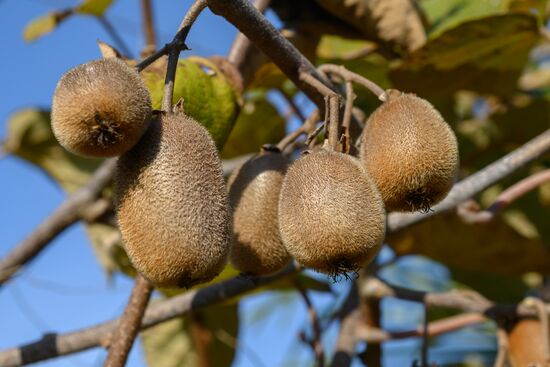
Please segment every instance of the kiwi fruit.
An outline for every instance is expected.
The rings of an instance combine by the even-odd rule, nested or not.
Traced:
[[[119,158],[115,179],[115,197],[119,227],[122,234],[124,247],[133,265],[141,274],[155,285],[161,287],[189,287],[213,279],[223,268],[227,261],[231,239],[231,219],[226,188],[220,160],[214,143],[206,129],[191,118],[185,115],[159,114],[152,121],[150,126],[137,145]]]
[[[54,93],[51,116],[53,133],[60,144],[68,150],[79,155],[93,157],[110,157],[120,155],[127,151],[136,144],[147,128],[151,114],[151,104],[149,92],[135,69],[129,66],[125,62],[115,58],[109,58],[89,62],[78,66],[65,73],[59,81]]]
[[[429,211],[432,206],[442,200],[451,189],[458,167],[458,147],[455,134],[437,110],[427,101],[412,94],[407,94],[394,90],[388,91],[389,100],[376,109],[368,119],[361,138],[360,158],[380,191],[388,211]]]
[[[234,267],[245,274],[254,275],[261,275],[273,273],[283,268],[290,261],[290,256],[282,243],[278,226],[278,206],[279,194],[285,173],[288,166],[288,159],[278,150],[263,149],[260,153],[248,160],[231,175],[228,180],[230,205],[233,211],[233,243],[230,256],[230,260]]]
[[[322,148],[303,155],[289,167],[281,189],[279,203],[279,226],[284,245],[290,254],[302,265],[327,274],[335,278],[344,273],[357,270],[372,260],[377,253],[385,235],[385,212],[381,196],[366,170],[359,160],[349,155]]]

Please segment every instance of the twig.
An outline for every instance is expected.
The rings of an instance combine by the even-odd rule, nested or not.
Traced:
[[[139,330],[143,316],[151,295],[153,286],[139,274],[135,277],[135,284],[123,315],[120,320],[116,329],[111,336],[109,346],[108,355],[104,364],[105,367],[123,367],[126,363],[127,358]]]
[[[390,213],[388,216],[387,228],[388,232],[396,232],[444,211],[449,210],[479,193],[483,190],[516,171],[522,167],[536,159],[546,152],[550,150],[550,129],[549,129],[517,149],[456,184],[444,200],[433,207],[431,212],[425,213]]]
[[[110,159],[105,162],[94,174],[86,185],[75,192],[59,207],[34,230],[28,237],[13,248],[4,258],[0,260],[0,286],[11,278],[17,271],[41,252],[49,242],[65,229],[80,219],[79,212],[95,201],[97,197],[100,193],[110,182],[116,166],[116,160]]]
[[[340,128],[340,95],[336,94],[332,94],[326,97],[329,121],[324,124],[328,124],[328,136],[329,144],[334,151],[340,151],[339,146],[340,140],[340,136],[339,132]]]
[[[299,109],[292,96],[288,95],[284,90],[279,88],[278,91],[282,96],[288,104],[295,115],[302,121],[306,121],[306,119],[304,115],[300,109]]]
[[[319,80],[329,88],[333,87],[329,80],[322,76],[314,67],[289,41],[285,39],[269,21],[252,5],[246,0],[236,0],[232,1],[222,0],[208,0],[208,5],[214,13],[222,16],[228,21],[234,25],[274,62],[295,84],[299,88],[320,108],[324,108],[323,96],[319,94],[318,90],[300,78],[301,74],[308,74]]]
[[[457,212],[462,219],[468,223],[484,223],[490,221],[513,202],[527,193],[547,182],[550,182],[550,169],[545,169],[519,181],[502,192],[490,206],[484,210],[479,210],[479,205],[474,201],[467,201],[458,206]]]
[[[421,367],[429,367],[429,359],[428,355],[429,351],[429,333],[428,329],[429,323],[429,310],[428,306],[424,303],[424,313],[422,338],[421,355]]]
[[[143,29],[144,35],[145,45],[142,52],[142,56],[145,57],[153,54],[156,49],[156,34],[154,25],[153,12],[151,0],[141,0],[141,4],[143,23]]]
[[[319,70],[325,73],[338,75],[346,81],[351,81],[361,85],[376,95],[378,99],[382,101],[387,101],[388,97],[385,91],[379,86],[375,83],[364,77],[347,69],[343,65],[328,64],[324,64],[318,67]]]
[[[357,99],[353,89],[353,85],[351,81],[346,81],[346,95],[344,113],[342,125],[342,141],[343,151],[349,154],[351,147],[351,138],[350,129],[352,117],[353,108],[354,100]]]
[[[494,363],[494,367],[505,367],[508,360],[508,352],[509,346],[507,333],[503,328],[499,327],[496,333],[498,345],[498,350],[496,358]]]
[[[169,45],[170,49],[168,53],[168,63],[162,101],[162,110],[169,113],[172,113],[172,103],[175,77],[176,73],[179,55],[182,50],[188,49],[185,43],[188,34],[193,24],[199,15],[207,6],[207,0],[196,0],[186,14],[177,32],[172,41]]]
[[[359,303],[362,316],[362,324],[357,326],[360,328],[377,329],[380,327],[380,320],[381,314],[380,303],[380,299],[373,297],[361,297]],[[382,365],[382,351],[380,346],[375,343],[368,343],[366,351],[359,354],[359,356],[364,364],[368,366],[377,366]],[[370,269],[366,271],[371,275]]]
[[[227,59],[231,62],[240,70],[243,68],[247,55],[252,49],[252,44],[248,38],[242,33],[238,33],[229,51]],[[255,0],[254,5],[260,13],[264,13],[272,0]]]
[[[357,326],[362,323],[361,313],[358,308],[359,304],[359,297],[357,283],[354,281],[346,299],[339,313],[338,317],[341,323],[340,330],[337,340],[334,355],[331,363],[331,367],[347,367],[351,365],[352,360],[355,355],[355,350],[356,344],[360,341]]]
[[[324,367],[324,353],[323,346],[321,340],[321,326],[318,318],[317,313],[306,291],[302,286],[298,279],[294,282],[297,289],[302,297],[307,308],[309,320],[313,331],[313,339],[307,340],[305,335],[303,336],[304,340],[311,346],[314,352],[316,359],[318,367]]]
[[[189,291],[185,293],[151,305],[146,310],[141,326],[142,330],[193,311],[199,310],[211,305],[220,303],[281,279],[297,273],[299,267],[293,263],[282,271],[274,275],[261,277],[249,278],[238,277],[203,288]],[[7,367],[15,367],[82,351],[108,343],[110,336],[116,328],[119,318],[87,328],[63,334],[48,334],[36,342],[0,351],[0,366]]]
[[[287,146],[293,142],[299,137],[307,132],[306,124],[302,125],[297,129],[286,135],[277,145],[278,149],[282,152],[284,151]]]
[[[112,24],[107,20],[105,16],[100,16],[96,18],[103,27],[115,44],[120,51],[126,56],[132,58],[132,53],[129,47],[125,43],[121,36],[118,33]]]

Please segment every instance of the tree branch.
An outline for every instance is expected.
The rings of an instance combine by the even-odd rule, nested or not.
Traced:
[[[274,275],[269,276],[248,278],[238,277],[199,289],[194,289],[185,293],[151,305],[147,309],[143,318],[141,326],[142,330],[193,311],[202,309],[208,306],[226,301],[250,291],[297,273],[300,267],[293,263],[282,271]],[[107,344],[113,332],[118,325],[119,319],[115,319],[83,329],[63,334],[48,334],[38,341],[29,344],[0,351],[0,365],[4,367],[14,367],[37,362],[55,357],[74,353]]]
[[[295,282],[296,287],[303,299],[307,309],[308,313],[309,320],[313,333],[312,339],[308,340],[305,334],[301,338],[310,345],[314,352],[316,359],[318,367],[324,367],[324,353],[323,346],[321,340],[321,326],[318,318],[317,313],[306,291],[302,286],[298,279]]]
[[[531,162],[550,150],[550,129],[549,129],[517,149],[456,184],[444,200],[432,208],[433,210],[427,213],[390,213],[387,218],[388,222],[387,228],[388,232],[396,232],[446,210],[450,210],[478,193]]]
[[[360,75],[349,70],[342,65],[328,64],[323,64],[318,67],[318,70],[325,73],[337,75],[342,78],[346,81],[351,81],[355,83],[359,84],[364,87],[368,90],[372,92],[381,101],[386,101],[388,97],[385,91],[379,86],[375,83],[368,79]]]
[[[110,182],[114,172],[116,164],[116,159],[111,159],[106,161],[94,174],[86,185],[75,192],[59,207],[34,230],[28,237],[13,248],[4,258],[0,260],[0,286],[7,281],[18,271],[42,251],[51,240],[64,230],[81,218],[80,211],[94,202],[101,192]]]
[[[154,53],[156,49],[156,34],[154,25],[152,5],[150,0],[141,0],[141,4],[143,24],[143,30],[145,45],[142,52],[142,56],[148,56]]]
[[[143,316],[153,290],[153,286],[148,281],[138,274],[135,279],[135,284],[128,303],[115,331],[110,339],[108,355],[104,364],[105,367],[122,367],[126,364],[127,358],[136,337],[139,331]]]

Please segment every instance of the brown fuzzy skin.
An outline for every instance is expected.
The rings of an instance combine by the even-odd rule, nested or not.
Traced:
[[[231,239],[231,220],[225,183],[223,177],[221,162],[213,141],[206,129],[190,118],[183,115],[165,115],[153,120],[150,127],[136,146],[119,159],[116,177],[116,196],[119,227],[122,234],[126,251],[135,268],[156,286],[165,287],[188,287],[211,280],[220,273],[226,263]]]
[[[78,155],[94,157],[110,157],[120,155],[127,151],[136,144],[147,128],[151,115],[151,104],[149,92],[137,71],[116,58],[111,58],[93,61],[80,65],[70,70],[62,76],[57,85],[53,98],[51,115],[53,132],[60,144],[68,150]]]
[[[278,222],[278,208],[279,194],[286,170],[288,166],[288,160],[281,153],[264,151],[249,160],[232,174],[228,180],[230,204],[233,211],[233,226],[234,236],[230,259],[235,268],[246,274],[255,275],[263,275],[273,273],[283,268],[290,261],[290,256],[283,245],[279,231]]]
[[[337,152],[321,149],[302,156],[290,166],[284,180],[280,195],[279,206],[279,223],[282,239],[289,253],[301,264],[334,277],[349,271],[355,271],[372,260],[378,252],[385,235],[385,212],[380,194],[365,169],[356,158]]]
[[[405,94],[394,90],[389,93],[390,99],[373,112],[367,122],[362,136],[360,158],[381,192],[387,211],[426,211],[445,197],[451,188],[457,171],[459,162],[456,136],[440,114],[428,101],[411,94]]]

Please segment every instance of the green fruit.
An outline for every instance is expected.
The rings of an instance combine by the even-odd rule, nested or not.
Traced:
[[[303,156],[291,165],[285,177],[280,194],[279,207],[279,225],[283,242],[289,253],[302,265],[333,276],[350,271],[354,271],[365,265],[374,258],[379,249],[385,234],[385,212],[380,194],[365,169],[356,158],[337,152],[321,149]]]
[[[220,273],[227,261],[231,236],[231,222],[226,189],[219,157],[213,141],[205,128],[185,115],[163,115],[154,120],[144,136],[135,147],[119,159],[116,181],[116,198],[119,225],[128,256],[138,271],[155,285],[163,287],[188,287],[211,280]]]
[[[405,94],[394,90],[389,92],[390,99],[376,109],[367,121],[362,137],[360,157],[383,197],[387,210],[404,211],[425,211],[445,197],[451,188],[458,168],[458,147],[455,135],[438,111],[427,101],[412,94]]]
[[[151,113],[151,105],[149,93],[136,70],[127,65],[119,59],[111,58],[94,61],[80,65],[72,69],[62,76],[57,85],[53,98],[51,117],[52,117],[52,129],[56,138],[63,147],[76,154],[94,157],[108,157],[120,155],[127,151],[136,144],[148,126]]]
[[[233,210],[233,225],[234,237],[230,260],[235,268],[244,273],[255,275],[261,275],[275,272],[283,268],[291,259],[282,242],[278,226],[278,207],[279,193],[288,164],[288,160],[279,152],[263,151],[246,162],[231,175],[228,182],[230,203]]]

